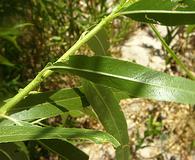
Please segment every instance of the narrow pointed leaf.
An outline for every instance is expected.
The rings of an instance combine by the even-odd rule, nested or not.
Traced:
[[[44,147],[50,151],[56,154],[63,160],[88,160],[89,157],[84,152],[80,150],[70,143],[66,141],[58,140],[54,140],[54,139],[52,140],[40,140],[39,143]]]
[[[19,120],[32,120],[42,118],[47,118],[55,116],[61,114],[65,112],[74,111],[78,111],[85,112],[85,107],[89,106],[89,104],[85,96],[82,92],[80,88],[75,88],[71,89],[64,89],[53,91],[41,93],[32,94],[30,95],[22,101],[12,110],[10,114],[12,114],[11,117],[16,119]]]
[[[130,159],[130,155],[129,140],[127,126],[126,120],[122,111],[119,105],[119,102],[115,96],[115,95],[111,89],[105,86],[101,86],[86,80],[82,82],[83,86],[84,92],[87,98],[97,115],[100,121],[104,127],[106,131],[116,138],[121,144],[121,146],[116,149],[116,159],[119,160],[128,160]],[[103,29],[90,40],[89,40],[88,44],[90,48],[94,51],[95,55],[109,56],[108,48],[109,48],[108,38],[105,29]],[[126,146],[128,147],[123,147]]]
[[[181,103],[191,104],[195,104],[195,82],[184,78],[171,76],[167,74],[160,72],[155,71],[146,67],[133,63],[106,57],[100,57],[96,56],[92,57],[82,56],[73,56],[69,59],[68,64],[61,63],[47,68],[52,70],[70,72],[78,75],[92,81],[93,82],[118,89],[129,92],[130,95],[136,97],[142,97],[154,99],[158,100],[171,101]]]
[[[40,93],[32,94],[30,95],[19,103],[9,114],[11,114],[10,117],[19,121],[22,123],[21,121],[30,121],[43,118],[47,118],[56,116],[62,114],[66,112],[70,114],[75,111],[78,111],[92,116],[95,117],[95,116],[84,94],[83,93],[83,88],[81,87],[79,88],[65,89],[61,89],[59,90]],[[113,92],[117,99],[118,100],[130,97],[127,93],[112,89]],[[0,126],[13,125],[15,124],[11,121],[9,120],[5,120],[0,123]]]
[[[127,126],[125,118],[123,112],[122,112],[117,100],[114,95],[112,91],[108,88],[103,86],[98,85],[88,81],[88,82],[83,83],[84,90],[88,100],[93,107],[94,110],[98,116],[99,119],[102,124],[107,132],[114,136],[121,144],[123,146],[128,146],[129,139],[127,130]],[[121,147],[122,149],[120,152],[120,159],[123,160],[128,160],[130,155],[129,151],[129,147]]]
[[[115,147],[119,146],[119,142],[113,137],[105,132],[95,131],[87,129],[70,128],[50,127],[45,127],[27,126],[2,126],[0,132],[0,143],[11,142],[24,141],[31,140],[50,139],[83,139],[90,140],[96,143],[100,143],[111,142]]]
[[[133,4],[130,4],[126,6],[121,10],[121,14],[124,14],[137,21],[150,23],[154,23],[168,25],[178,25],[191,24],[195,24],[195,0],[139,0]]]

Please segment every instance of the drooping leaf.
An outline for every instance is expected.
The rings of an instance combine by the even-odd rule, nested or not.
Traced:
[[[129,148],[128,143],[129,145],[129,139],[127,130],[127,126],[125,118],[123,112],[122,112],[118,102],[110,88],[98,85],[88,81],[88,82],[83,83],[84,90],[87,97],[94,110],[98,116],[99,119],[106,131],[112,135],[121,143],[122,147],[120,147],[120,154],[115,156],[119,157],[121,157],[116,159],[126,160],[129,160],[130,158]]]
[[[146,67],[133,63],[112,58],[106,57],[100,57],[96,56],[92,57],[82,56],[73,56],[69,59],[68,64],[59,63],[47,68],[50,69],[65,72],[69,71],[70,72],[76,74],[89,80],[96,83],[115,88],[125,91],[129,92],[130,95],[136,97],[142,97],[159,100],[170,101],[181,103],[191,104],[195,104],[195,82],[184,78],[171,76],[167,74],[160,72],[155,71]]]
[[[66,141],[58,140],[54,140],[55,139],[51,140],[40,140],[39,143],[44,147],[50,151],[56,154],[58,154],[59,157],[63,160],[88,160],[89,157],[83,152],[70,143]]]
[[[128,160],[130,159],[130,155],[129,140],[127,126],[126,120],[122,111],[119,105],[119,102],[115,96],[113,91],[108,87],[104,86],[101,86],[86,80],[82,81],[84,92],[87,98],[105,129],[105,130],[117,139],[121,144],[121,146],[116,149],[116,159],[119,160]],[[109,56],[109,51],[108,53],[109,46],[107,34],[106,29],[104,29],[99,32],[90,40],[88,42],[89,47],[94,51],[95,55]]]
[[[138,0],[138,1],[132,4],[127,5],[122,9],[120,13],[129,17],[137,21],[143,22],[160,24],[167,25],[178,25],[191,24],[195,24],[195,0]]]
[[[3,160],[30,160],[28,153],[26,150],[26,146],[23,144],[25,143],[19,142],[15,143],[1,143],[0,146],[0,159]]]
[[[90,140],[96,143],[102,143],[111,142],[116,148],[120,145],[118,141],[112,136],[107,133],[99,131],[97,131],[86,129],[70,128],[50,127],[46,127],[26,126],[1,126],[0,133],[0,143],[11,142],[24,141],[31,140],[50,139],[83,139]]]

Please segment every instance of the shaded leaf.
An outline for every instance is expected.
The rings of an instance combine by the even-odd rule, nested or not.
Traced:
[[[109,46],[110,45],[108,40],[108,36],[106,31],[107,30],[103,28],[103,29],[99,31],[96,35],[93,35],[95,36],[91,38],[87,43],[93,52],[97,55],[104,55],[106,56],[108,52]]]
[[[138,0],[138,1],[134,3],[124,7],[121,11],[121,14],[128,16],[133,19],[137,21],[143,22],[160,24],[169,25],[178,25],[191,24],[195,24],[195,0]]]
[[[3,160],[30,160],[28,153],[26,150],[26,146],[23,144],[25,143],[19,142],[15,143],[1,143],[0,146],[0,159]]]
[[[72,56],[69,60],[67,64],[60,63],[47,68],[52,70],[70,72],[78,75],[94,82],[100,84],[119,89],[125,91],[129,92],[130,95],[136,97],[142,97],[154,99],[158,100],[171,101],[181,103],[191,104],[195,104],[195,82],[184,78],[171,76],[167,74],[160,72],[155,71],[146,67],[133,63],[106,57],[100,57],[96,56],[92,57],[82,56]]]
[[[27,126],[1,126],[0,135],[0,143],[11,142],[24,141],[31,140],[50,139],[83,139],[90,140],[96,143],[103,143],[110,142],[116,147],[120,145],[118,141],[115,138],[108,134],[104,132],[99,131],[95,131],[87,129],[70,128],[50,127],[45,127]]]
[[[83,152],[70,143],[66,141],[58,140],[40,140],[39,143],[44,147],[50,151],[56,154],[58,154],[59,157],[63,159],[61,160],[88,160],[89,157]]]
[[[74,111],[82,112],[83,113],[96,117],[93,112],[89,106],[89,104],[84,94],[83,93],[83,88],[81,87],[79,88],[67,89],[63,89],[41,93],[32,94],[23,100],[9,113],[11,118],[15,119],[21,123],[23,124],[24,123],[20,121],[30,121],[43,118],[47,118],[56,116],[62,114],[66,112],[72,115],[73,114],[74,116]],[[117,90],[112,90],[118,100],[126,98],[130,97],[129,96],[129,95],[123,92],[121,92]],[[5,120],[0,123],[1,126],[12,125],[14,125],[13,121]]]
[[[42,118],[47,118],[55,116],[61,114],[65,112],[74,111],[80,111],[84,112],[86,107],[90,105],[82,92],[80,88],[75,88],[73,89],[64,89],[53,91],[41,93],[33,94],[30,95],[19,103],[11,112],[16,114],[12,114],[11,117],[20,120],[30,120]],[[17,112],[19,113],[14,113]]]

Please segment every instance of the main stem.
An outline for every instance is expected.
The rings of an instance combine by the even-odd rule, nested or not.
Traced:
[[[5,104],[0,108],[0,115],[4,115],[18,103],[26,97],[29,93],[31,91],[37,87],[40,83],[53,73],[53,71],[49,70],[45,70],[43,69],[28,85],[12,98]],[[99,24],[98,24],[89,32],[83,37],[80,38],[70,49],[59,58],[56,62],[64,62],[68,59],[70,55],[72,55],[84,44],[93,37],[96,33],[102,29],[104,25],[108,24],[111,20],[118,16],[117,12],[114,12],[109,15],[101,20]]]

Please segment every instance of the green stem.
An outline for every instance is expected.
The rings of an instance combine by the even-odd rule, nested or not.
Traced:
[[[195,76],[192,74],[190,70],[188,70],[188,69],[185,65],[177,56],[174,52],[165,41],[158,31],[153,24],[149,24],[152,29],[165,48],[167,51],[175,61],[181,68],[183,70],[184,70],[190,79],[195,80]]]
[[[30,91],[31,91],[37,87],[40,83],[53,73],[51,70],[45,70],[43,69],[29,84],[16,95],[12,98],[5,104],[0,108],[0,114],[3,115],[4,115],[18,103],[22,100],[24,99],[24,97],[28,95]],[[107,24],[112,20],[119,15],[117,12],[118,11],[113,11],[111,14],[101,20],[99,24],[98,24],[89,32],[83,37],[82,37],[63,55],[55,62],[64,62],[68,59],[70,55],[72,55],[84,44],[89,40],[99,31],[103,28],[103,26]]]

